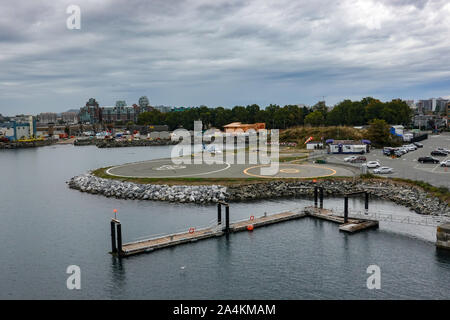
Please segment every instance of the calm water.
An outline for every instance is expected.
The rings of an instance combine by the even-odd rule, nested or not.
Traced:
[[[73,176],[97,167],[169,156],[171,147],[104,149],[94,147],[53,146],[35,149],[0,151],[1,180],[0,207],[0,298],[89,299],[209,299],[334,299],[359,298],[380,299],[402,298],[450,299],[450,255],[434,248],[435,228],[381,223],[380,229],[351,235],[340,233],[335,224],[307,218],[256,230],[250,234],[245,232],[121,260],[110,256],[109,220],[114,208],[118,208],[125,241],[130,241],[143,236],[186,229],[193,225],[206,224],[216,217],[215,206],[120,200],[85,194],[67,188],[65,182]],[[282,199],[271,201],[231,204],[232,219],[277,212],[287,209],[312,204],[308,199]],[[73,264],[80,266],[82,275],[82,289],[70,291],[66,287],[66,267]],[[367,290],[366,285],[366,268],[372,264],[380,266],[382,274],[382,290]],[[370,209],[392,211],[400,214],[412,214],[408,210],[383,201],[373,201]],[[342,199],[325,199],[325,207],[342,207]],[[355,198],[350,206],[357,209],[362,207],[362,202]]]

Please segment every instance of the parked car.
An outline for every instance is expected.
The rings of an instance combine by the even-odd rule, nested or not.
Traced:
[[[413,142],[414,145],[418,148],[423,148],[423,144],[422,144],[418,142]]]
[[[424,156],[426,157],[422,157],[418,158],[418,162],[423,163],[439,163],[439,160],[435,158],[428,156]]]
[[[380,167],[380,163],[377,161],[368,161],[370,162],[366,162],[368,163],[366,164],[368,168],[375,168]]]
[[[381,167],[376,169],[375,170],[374,168],[373,173],[378,174],[384,174],[393,173],[393,168],[387,167]]]
[[[431,155],[434,156],[447,156],[447,153],[443,151],[435,150],[431,152]]]
[[[439,164],[443,167],[450,167],[450,159],[446,160],[440,163],[442,164]]]
[[[352,161],[352,160],[357,158],[357,156],[351,156],[344,158],[345,163],[346,162],[348,162]]]
[[[383,154],[389,156],[394,154],[395,149],[390,147],[384,147],[383,150]]]
[[[413,151],[417,150],[417,147],[413,145],[405,145],[401,147],[409,151]]]
[[[440,147],[435,150],[439,151],[444,152],[447,154],[449,154],[450,152],[450,150],[443,148]]]
[[[404,153],[403,152],[399,150],[395,150],[394,153],[395,156],[397,157],[401,157]]]
[[[349,161],[352,163],[357,163],[366,162],[366,160],[367,160],[365,156],[358,156],[353,159]]]

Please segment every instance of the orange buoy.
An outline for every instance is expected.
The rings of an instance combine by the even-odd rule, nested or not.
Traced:
[[[316,183],[318,181],[315,179],[313,179],[313,183]]]
[[[248,231],[253,231],[254,227],[253,225],[248,225],[247,228]]]

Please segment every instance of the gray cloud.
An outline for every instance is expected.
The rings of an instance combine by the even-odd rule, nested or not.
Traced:
[[[81,30],[66,30],[66,8],[75,1],[35,1],[0,2],[0,113],[9,114],[24,112],[58,111],[81,106],[90,97],[95,97],[104,105],[112,105],[118,98],[134,104],[141,95],[148,95],[153,104],[231,106],[236,104],[257,103],[264,105],[270,103],[314,103],[324,95],[331,104],[343,99],[374,95],[382,99],[395,97],[416,98],[449,94],[450,78],[449,62],[450,6],[446,1],[381,0],[309,1],[228,1],[184,0],[78,1],[82,14]]]

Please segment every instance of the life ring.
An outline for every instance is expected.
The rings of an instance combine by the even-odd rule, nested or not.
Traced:
[[[195,228],[191,227],[190,229],[189,227],[189,233],[192,234],[195,232]]]
[[[254,216],[252,214],[250,217],[250,220],[254,221],[252,220],[254,220]]]

